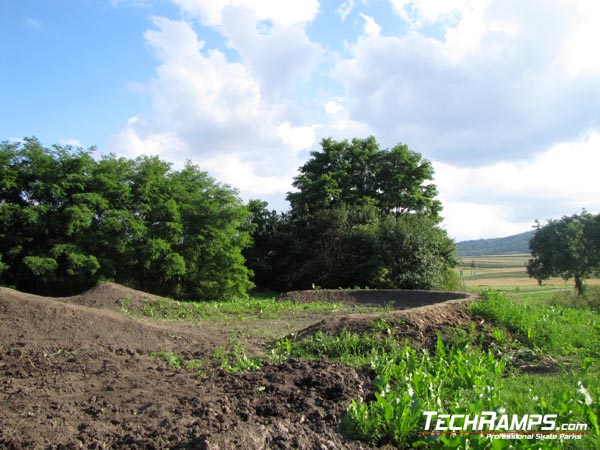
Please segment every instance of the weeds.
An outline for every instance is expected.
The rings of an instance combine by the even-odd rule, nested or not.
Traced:
[[[487,327],[487,334],[478,332],[475,322],[468,328],[455,327],[447,330],[447,343],[439,333],[435,349],[420,350],[399,342],[392,335],[393,324],[383,319],[374,320],[370,332],[356,333],[345,330],[336,335],[321,333],[299,340],[287,338],[276,342],[269,358],[274,363],[290,357],[331,359],[354,365],[366,365],[372,369],[375,393],[368,399],[359,398],[352,401],[341,423],[341,431],[349,437],[378,445],[390,443],[399,448],[456,449],[579,449],[596,448],[600,445],[598,366],[597,349],[600,338],[598,331],[598,315],[591,310],[544,304],[525,305],[507,299],[504,295],[489,291],[482,301],[472,304],[470,312],[495,324]],[[424,411],[435,411],[439,414],[460,414],[474,416],[486,411],[511,414],[557,414],[557,423],[587,423],[590,434],[577,441],[548,440],[544,439],[492,440],[486,435],[450,434],[431,436],[423,434],[425,418]],[[559,356],[563,359],[560,373],[521,373],[515,361],[552,361]],[[514,341],[513,335],[521,339],[521,343]]]
[[[245,346],[237,339],[233,338],[231,340],[231,348],[229,352],[225,352],[222,348],[218,347],[215,351],[213,358],[221,363],[221,367],[225,370],[232,373],[238,373],[260,369],[262,365],[260,358],[250,357],[246,354]]]
[[[148,356],[153,359],[158,359],[164,361],[170,368],[175,369],[181,369],[196,370],[198,375],[203,375],[204,371],[203,369],[205,364],[204,360],[195,358],[185,360],[185,359],[176,354],[172,352],[162,351],[156,352],[151,352]]]
[[[531,304],[525,305],[517,303],[498,291],[486,291],[482,300],[474,302],[470,305],[470,312],[474,315],[479,316],[496,323],[515,333],[528,343],[547,352],[561,356],[585,355],[596,358],[600,356],[600,314],[586,308],[579,308],[541,304]]]
[[[184,365],[183,361],[179,356],[172,352],[161,351],[157,352],[150,352],[149,357],[153,359],[158,359],[164,361],[170,368],[177,369],[181,369]]]
[[[179,301],[165,298],[150,302],[137,305],[129,299],[120,299],[121,311],[127,314],[148,317],[154,319],[181,320],[227,320],[246,321],[254,319],[279,319],[283,318],[294,319],[310,316],[316,314],[327,314],[371,311],[375,309],[382,311],[380,307],[350,305],[345,303],[337,303],[326,301],[319,301],[307,303],[299,303],[286,300],[279,300],[274,297],[269,298],[253,297],[233,299],[229,301],[209,301],[201,302]]]

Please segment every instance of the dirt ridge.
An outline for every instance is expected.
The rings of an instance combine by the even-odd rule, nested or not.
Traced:
[[[165,321],[156,322],[123,313],[121,301],[148,303],[160,298],[113,283],[99,285],[78,296],[59,298],[41,297],[0,287],[0,449],[109,449],[116,448],[145,449],[309,449],[370,449],[367,444],[345,440],[339,431],[339,424],[350,401],[365,395],[371,384],[367,374],[342,364],[320,361],[289,360],[278,364],[267,364],[259,371],[236,374],[225,372],[210,356],[218,342],[228,341],[227,329]],[[385,316],[406,320],[406,333],[425,334],[442,323],[463,320],[465,299],[440,302],[438,294],[404,294],[416,296],[409,302],[393,303],[400,308],[413,308],[388,312]],[[303,330],[304,335],[317,330],[336,332],[343,328],[368,328],[377,314],[351,314],[328,318]],[[148,357],[151,351],[168,351],[205,361],[202,371],[170,368],[166,362]],[[353,294],[336,292],[334,301],[364,302]],[[389,293],[370,292],[370,301],[389,302]],[[291,294],[302,301],[316,294]],[[428,301],[434,305],[417,306]]]

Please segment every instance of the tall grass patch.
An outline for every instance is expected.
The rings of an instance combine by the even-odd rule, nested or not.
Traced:
[[[497,291],[488,290],[483,295],[482,299],[472,303],[469,307],[472,314],[494,322],[501,325],[514,333],[526,342],[550,354],[561,356],[583,356],[596,358],[600,357],[600,314],[588,308],[581,308],[556,304],[522,304]]]

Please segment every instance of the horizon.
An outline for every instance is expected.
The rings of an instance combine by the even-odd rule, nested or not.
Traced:
[[[334,3],[315,0],[258,1],[250,0],[93,0],[86,2],[24,0],[0,5],[0,50],[6,60],[0,78],[6,105],[0,113],[0,140],[17,140],[36,135],[44,145],[96,146],[101,154],[112,152],[120,156],[157,155],[176,166],[188,159],[219,181],[237,188],[244,202],[253,197],[268,201],[270,209],[287,210],[285,196],[297,171],[325,136],[339,140],[374,136],[384,149],[402,143],[432,162],[442,205],[442,226],[456,242],[512,236],[540,222],[581,211],[600,212],[600,186],[595,180],[600,154],[600,56],[594,46],[600,38],[600,4],[591,0],[512,2],[489,0],[350,0]]]

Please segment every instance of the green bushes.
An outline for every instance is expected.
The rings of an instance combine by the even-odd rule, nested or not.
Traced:
[[[241,251],[250,244],[249,212],[231,188],[219,184],[189,162],[180,171],[174,171],[169,164],[155,157],[142,157],[132,160],[109,155],[94,160],[93,149],[87,150],[56,146],[46,149],[35,139],[26,139],[21,143],[0,142],[0,283],[30,292],[57,295],[77,294],[101,281],[109,280],[158,294],[199,299],[221,299],[244,294],[253,285]]]

